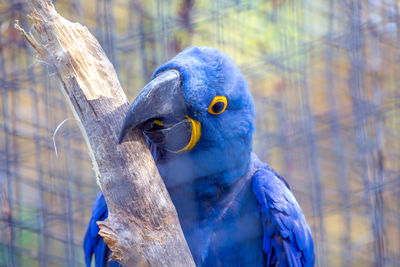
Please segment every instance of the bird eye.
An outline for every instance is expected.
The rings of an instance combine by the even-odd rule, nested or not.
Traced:
[[[214,98],[209,106],[208,111],[209,113],[214,115],[218,115],[224,112],[227,106],[227,100],[225,96],[216,96]]]

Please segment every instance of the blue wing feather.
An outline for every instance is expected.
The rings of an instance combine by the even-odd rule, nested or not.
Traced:
[[[85,262],[87,267],[91,266],[92,259],[92,255],[95,254],[95,261],[96,267],[111,266],[119,266],[118,262],[112,261],[108,261],[108,257],[111,252],[110,251],[104,242],[102,237],[98,236],[99,228],[96,222],[105,220],[108,216],[108,209],[103,194],[100,192],[98,195],[96,200],[92,209],[92,216],[89,223],[84,239],[83,245],[85,256]]]
[[[266,255],[267,261],[267,265],[279,262],[279,266],[314,266],[315,259],[311,232],[299,205],[290,190],[286,185],[285,182],[276,175],[273,170],[266,168],[262,168],[255,172],[253,178],[253,190],[258,202],[258,208],[263,224],[263,249]]]
[[[106,255],[106,250],[107,248],[102,238],[98,235],[99,227],[96,223],[97,221],[101,221],[107,218],[108,214],[108,210],[103,194],[100,192],[97,198],[92,209],[92,216],[89,223],[84,239],[84,243],[83,245],[84,249],[86,266],[90,267],[92,259],[92,255],[95,254],[95,262],[97,267],[103,267],[104,259]]]

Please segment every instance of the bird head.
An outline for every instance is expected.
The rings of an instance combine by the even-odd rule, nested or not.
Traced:
[[[197,161],[207,164],[207,159],[212,157],[213,152],[216,157],[230,157],[230,162],[234,162],[233,158],[250,154],[252,147],[252,140],[254,113],[254,104],[246,80],[239,69],[229,56],[216,49],[207,47],[191,47],[185,49],[171,60],[157,69],[154,73],[151,80],[138,95],[132,104],[124,120],[120,136],[120,143],[130,129],[135,128],[141,129],[151,144],[156,146],[158,150],[165,151],[178,157],[182,155],[190,155],[196,157]],[[218,158],[214,158],[212,162],[218,162]]]

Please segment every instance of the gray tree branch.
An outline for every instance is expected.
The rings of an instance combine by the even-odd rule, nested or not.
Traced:
[[[62,91],[81,127],[82,132],[89,149],[98,183],[106,199],[109,210],[109,218],[100,223],[100,234],[113,252],[112,258],[126,266],[194,266],[193,260],[181,229],[177,214],[143,137],[139,131],[132,132],[123,144],[118,145],[118,137],[124,116],[129,108],[129,103],[121,87],[114,69],[97,41],[90,33],[87,28],[77,23],[72,23],[59,15],[50,0],[31,0],[31,15],[37,35],[28,34],[16,24],[16,27],[38,53],[42,60],[54,68],[61,82]]]

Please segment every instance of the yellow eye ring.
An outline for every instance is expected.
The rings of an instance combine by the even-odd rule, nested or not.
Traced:
[[[215,96],[208,108],[208,112],[211,114],[216,115],[218,115],[224,112],[227,106],[227,100],[225,96]]]

